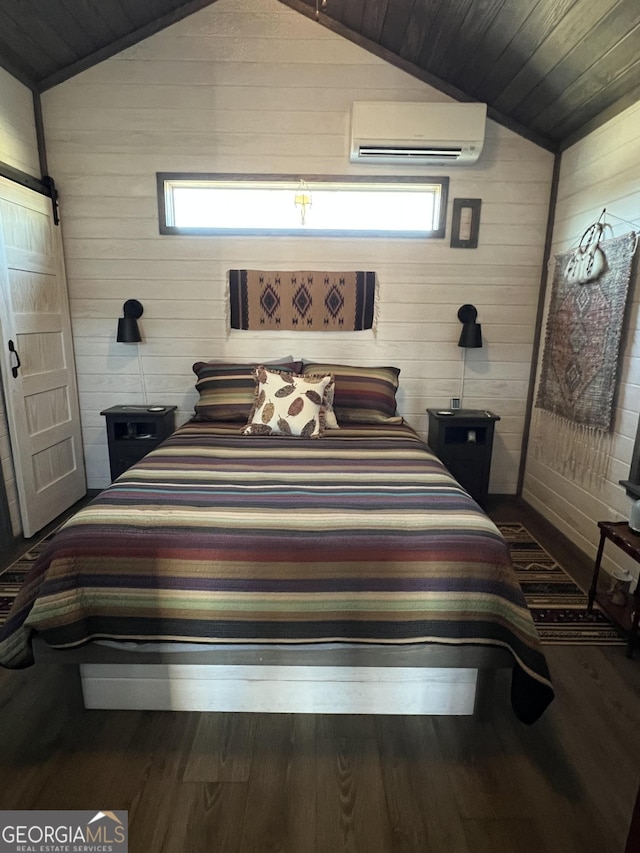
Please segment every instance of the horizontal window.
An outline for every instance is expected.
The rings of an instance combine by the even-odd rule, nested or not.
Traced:
[[[448,178],[398,178],[316,177],[303,180],[291,176],[262,178],[245,175],[193,175],[157,173],[160,231],[164,234],[227,234],[337,236],[390,236],[427,238],[444,237]]]

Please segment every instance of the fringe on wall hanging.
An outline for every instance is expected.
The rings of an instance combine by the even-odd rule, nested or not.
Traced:
[[[589,487],[607,477],[612,441],[612,433],[577,424],[552,413],[536,408],[533,413],[532,424],[532,444],[534,456],[546,465],[566,478]]]

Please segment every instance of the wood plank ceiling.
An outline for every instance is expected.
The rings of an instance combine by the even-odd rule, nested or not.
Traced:
[[[640,0],[323,0],[289,0],[280,1],[459,100],[478,100],[488,103],[490,116],[551,150],[561,150],[640,98]],[[0,0],[0,65],[38,93],[195,12],[214,0]]]
[[[640,98],[640,0],[328,0],[319,7],[319,20],[327,19],[327,25],[460,100],[486,101],[491,116],[555,151],[568,145]],[[316,17],[316,0],[283,0],[287,4]]]

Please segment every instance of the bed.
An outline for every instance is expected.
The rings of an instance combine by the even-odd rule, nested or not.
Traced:
[[[341,428],[321,429],[317,438],[246,430],[246,399],[234,385],[234,399],[242,399],[242,419],[222,420],[235,412],[201,387],[196,416],[62,526],[26,580],[0,636],[0,665],[16,668],[57,657],[80,664],[87,707],[158,707],[220,710],[315,711],[406,713],[472,713],[479,673],[506,666],[511,667],[511,702],[518,719],[531,724],[554,698],[549,673],[530,614],[513,573],[507,545],[492,522],[395,411],[396,372],[385,402],[368,381],[349,388],[335,376],[333,412]],[[304,366],[308,377],[338,373],[335,364]]]

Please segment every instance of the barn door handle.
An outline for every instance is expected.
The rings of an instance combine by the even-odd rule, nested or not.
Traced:
[[[8,344],[8,348],[11,354],[11,358],[15,358],[15,363],[11,367],[12,374],[14,378],[17,378],[19,369],[21,365],[21,362],[13,341],[9,340]]]

